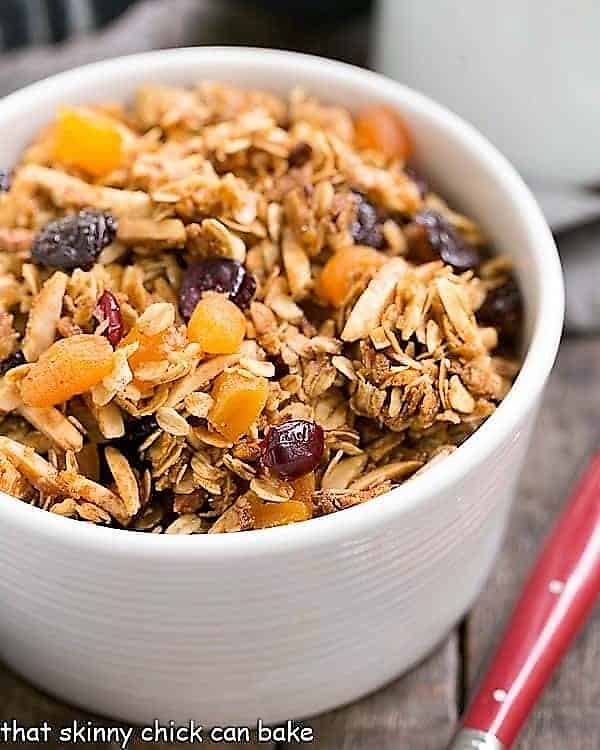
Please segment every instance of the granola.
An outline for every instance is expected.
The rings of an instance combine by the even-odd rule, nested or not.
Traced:
[[[69,518],[148,533],[187,534],[234,532],[298,522],[351,507],[389,491],[452,453],[498,407],[517,373],[522,301],[507,257],[492,255],[477,224],[450,208],[410,166],[412,135],[397,112],[379,104],[353,115],[294,90],[287,99],[211,81],[189,89],[145,84],[130,107],[116,104],[64,108],[23,154],[0,198],[0,489],[12,497]]]

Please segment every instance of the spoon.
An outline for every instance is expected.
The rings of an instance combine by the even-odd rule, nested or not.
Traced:
[[[594,456],[545,542],[516,605],[488,670],[461,720],[461,727],[450,746],[450,750],[510,750],[553,671],[590,614],[600,594],[600,452]]]

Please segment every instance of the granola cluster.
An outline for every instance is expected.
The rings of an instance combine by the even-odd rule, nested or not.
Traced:
[[[0,193],[0,490],[61,516],[139,531],[180,534],[232,532],[301,521],[362,503],[409,479],[456,449],[497,407],[517,372],[522,303],[506,257],[491,255],[476,224],[450,209],[409,166],[413,138],[398,114],[383,106],[370,107],[356,116],[296,91],[284,98],[206,81],[191,89],[146,84],[130,106],[65,107],[24,153]]]

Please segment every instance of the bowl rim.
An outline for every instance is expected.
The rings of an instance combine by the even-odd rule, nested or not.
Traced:
[[[99,527],[59,516],[21,502],[0,502],[0,517],[31,534],[48,537],[64,545],[142,556],[176,559],[183,555],[187,558],[243,557],[345,542],[376,528],[384,528],[392,517],[399,516],[454,484],[484,460],[516,430],[519,421],[542,391],[554,363],[562,331],[564,311],[564,288],[560,262],[553,236],[534,197],[512,165],[479,131],[446,108],[418,92],[372,71],[322,57],[287,51],[252,47],[208,46],[159,50],[123,56],[77,67],[37,82],[11,94],[0,102],[0,119],[11,112],[25,112],[31,99],[42,98],[79,77],[81,89],[87,80],[100,76],[118,79],[127,74],[123,69],[141,66],[151,75],[152,69],[176,67],[188,60],[192,64],[236,61],[259,68],[277,65],[298,66],[305,71],[345,81],[380,98],[401,98],[441,130],[452,134],[479,162],[486,162],[494,171],[510,199],[517,204],[527,226],[540,293],[530,342],[520,371],[508,394],[488,420],[477,431],[477,439],[466,441],[459,449],[422,475],[366,503],[306,522],[245,533],[203,535],[199,544],[197,536],[132,533],[125,529]],[[13,499],[0,491],[0,498]]]

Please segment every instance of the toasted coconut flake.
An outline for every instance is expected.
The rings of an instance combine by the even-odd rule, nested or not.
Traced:
[[[23,167],[19,173],[17,182],[46,191],[56,206],[62,208],[79,208],[91,207],[101,210],[108,211],[119,217],[145,217],[150,215],[152,208],[149,196],[141,191],[121,190],[107,187],[91,185],[77,178],[56,170],[31,164]]]
[[[23,342],[22,349],[29,362],[37,361],[39,357],[54,341],[61,313],[63,301],[69,276],[61,272],[57,271],[46,281],[41,290],[34,300],[32,308],[29,314],[25,336]]]
[[[117,521],[122,524],[126,524],[131,515],[127,511],[121,498],[106,488],[81,475],[72,472],[64,471],[59,473],[58,484],[62,494],[86,501],[106,511]]]
[[[47,495],[54,495],[58,493],[58,472],[51,464],[40,456],[30,447],[6,437],[0,436],[0,453],[12,463],[19,472],[36,488]]]
[[[31,424],[62,449],[66,451],[70,450],[77,452],[81,450],[83,446],[83,436],[63,414],[57,409],[53,407],[42,408],[38,408],[22,405],[19,410],[20,414]]]
[[[366,338],[372,330],[378,326],[384,311],[392,298],[397,283],[406,272],[408,267],[405,261],[399,257],[389,261],[377,272],[355,304],[342,332],[341,337],[343,341],[351,342]]]
[[[34,496],[34,489],[30,483],[21,474],[9,460],[0,453],[0,490],[10,496],[26,501],[30,501]]]
[[[107,464],[115,481],[117,489],[125,507],[126,512],[129,517],[135,516],[140,508],[140,496],[138,483],[135,475],[127,459],[114,447],[109,446],[105,448],[105,456]]]
[[[150,250],[173,249],[183,247],[186,241],[186,231],[183,222],[177,219],[152,220],[154,219],[122,217],[118,224],[117,239],[124,245],[142,245]]]

